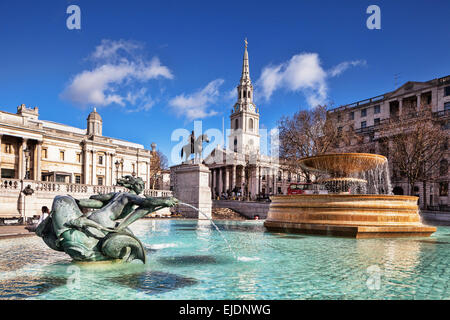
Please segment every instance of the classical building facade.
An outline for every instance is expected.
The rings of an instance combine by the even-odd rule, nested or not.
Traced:
[[[48,181],[77,184],[111,186],[115,184],[117,178],[126,175],[134,175],[142,178],[148,188],[150,177],[150,167],[151,151],[145,149],[142,145],[102,135],[102,119],[95,109],[89,115],[87,119],[87,130],[39,119],[38,107],[31,109],[23,105],[19,105],[16,114],[0,111],[0,159],[1,179],[21,179],[39,181]]]
[[[361,138],[355,145],[353,151],[383,154],[389,158],[389,153],[385,143],[387,133],[382,131],[383,124],[399,122],[399,126],[408,127],[408,121],[415,118],[419,119],[425,113],[431,113],[434,122],[440,126],[442,135],[449,136],[450,100],[450,76],[423,82],[408,82],[397,89],[379,96],[342,106],[329,111],[329,115],[337,122],[338,130],[346,130],[350,128]],[[412,193],[420,197],[420,205],[424,206],[424,194],[427,194],[426,205],[431,208],[448,208],[450,201],[448,188],[449,180],[448,163],[450,159],[450,152],[445,144],[445,154],[435,173],[425,185],[430,189],[424,192],[422,183],[417,183]],[[394,194],[405,194],[409,193],[407,180],[396,171],[391,160],[390,162],[391,178],[393,185]],[[341,149],[349,150],[347,146],[337,146],[337,152]]]
[[[206,157],[204,162],[209,168],[211,172],[210,183],[213,198],[222,197],[229,198],[232,193],[241,195],[247,199],[254,200],[263,195],[286,194],[290,182],[300,182],[300,175],[289,171],[288,167],[280,164],[277,158],[261,154],[260,115],[259,110],[253,102],[253,87],[250,76],[248,49],[246,40],[245,45],[241,77],[237,90],[237,101],[232,108],[230,118],[230,127],[227,148],[219,146],[214,149],[211,154]]]

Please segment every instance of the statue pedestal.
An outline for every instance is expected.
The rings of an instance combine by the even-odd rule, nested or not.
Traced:
[[[171,167],[171,179],[173,179],[173,193],[174,197],[201,210],[207,217],[192,208],[182,205],[177,205],[177,211],[185,217],[188,218],[204,219],[211,218],[212,205],[211,194],[211,190],[209,186],[209,182],[210,170],[204,164],[184,163],[183,164]]]

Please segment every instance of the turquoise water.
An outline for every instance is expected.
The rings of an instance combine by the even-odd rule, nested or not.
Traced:
[[[237,260],[222,238],[209,221],[183,220],[140,220],[133,225],[132,229],[145,245],[148,257],[147,265],[109,263],[73,264],[64,253],[52,251],[37,237],[4,240],[0,240],[0,298],[5,299],[445,299],[450,297],[449,281],[450,277],[450,227],[439,227],[437,233],[428,238],[381,239],[353,239],[273,233],[266,232],[262,221],[215,221],[237,255]]]

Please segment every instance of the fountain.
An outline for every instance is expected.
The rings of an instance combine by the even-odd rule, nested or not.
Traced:
[[[311,194],[279,196],[273,196],[267,219],[264,224],[266,228],[270,230],[352,237],[358,238],[428,236],[435,232],[436,228],[424,225],[420,221],[419,211],[417,203],[419,197],[411,196],[401,196],[389,194],[391,189],[386,158],[380,155],[361,153],[341,153],[337,154],[328,154],[300,159],[300,166],[320,177],[318,181],[326,186],[329,194]]]

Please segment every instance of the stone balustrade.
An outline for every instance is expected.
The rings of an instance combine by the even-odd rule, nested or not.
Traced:
[[[0,179],[0,219],[5,218],[18,218],[22,217],[27,218],[36,215],[40,215],[41,207],[44,206],[51,207],[54,197],[58,195],[70,195],[76,198],[88,198],[92,195],[97,194],[103,194],[115,192],[125,192],[126,188],[119,186],[109,186],[91,185],[67,183],[47,181],[40,181],[13,179]],[[172,196],[172,192],[167,190],[162,190],[144,189],[143,194],[150,197],[167,197]],[[26,195],[22,192],[28,185],[34,192],[30,195]]]

